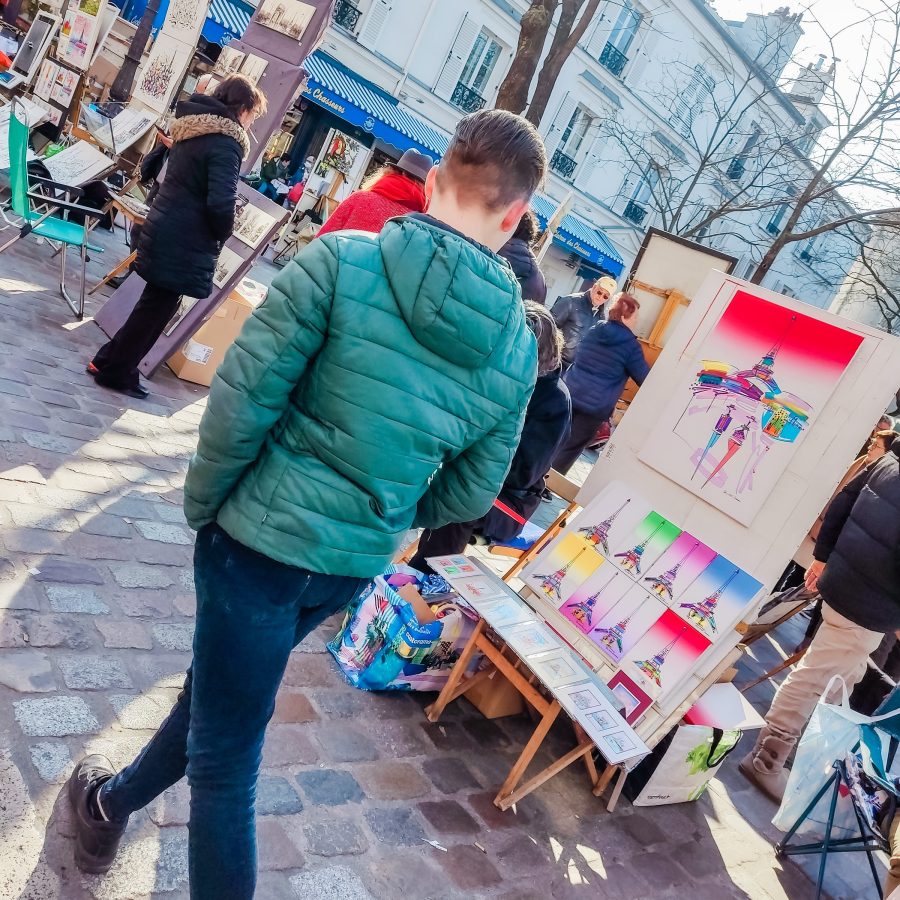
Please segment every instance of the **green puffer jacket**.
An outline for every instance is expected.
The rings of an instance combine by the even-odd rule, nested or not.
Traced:
[[[214,520],[237,541],[275,560],[321,573],[369,577],[384,570],[408,528],[474,520],[485,513],[498,493],[513,457],[536,374],[536,343],[525,322],[519,287],[507,263],[425,217],[390,220],[379,235],[350,232],[330,234],[311,242],[275,280],[264,303],[251,315],[214,378],[185,487],[185,513],[195,530]]]

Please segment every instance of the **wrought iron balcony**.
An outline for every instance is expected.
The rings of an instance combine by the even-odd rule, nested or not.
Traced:
[[[624,217],[635,224],[641,224],[646,216],[646,209],[631,200],[626,205],[623,214]]]
[[[333,22],[354,34],[361,15],[360,10],[352,3],[347,0],[336,0],[333,12]]]
[[[450,99],[451,104],[469,113],[473,113],[482,109],[486,105],[486,100],[476,92],[461,82],[458,82],[454,91]]]
[[[553,154],[550,163],[551,170],[555,172],[565,179],[570,180],[573,178],[577,164],[575,160],[557,149]]]
[[[628,57],[607,41],[599,59],[600,64],[607,68],[615,77],[620,77],[624,68],[628,61]]]
[[[745,165],[744,160],[736,156],[731,162],[726,173],[728,178],[733,181],[740,181],[745,172]]]

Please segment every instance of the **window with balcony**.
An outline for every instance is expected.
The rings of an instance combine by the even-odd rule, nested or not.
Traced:
[[[487,86],[498,62],[503,46],[486,30],[482,29],[476,39],[450,100],[451,103],[466,112],[476,112],[484,107],[486,103],[485,95]]]
[[[617,2],[619,11],[606,43],[599,58],[599,62],[613,74],[620,78],[629,59],[629,51],[633,44],[643,19],[643,15],[639,12],[632,0],[622,0],[621,5]]]
[[[625,207],[623,214],[625,218],[636,224],[641,224],[647,216],[647,208],[660,179],[660,174],[657,168],[651,164],[641,177]]]
[[[693,70],[691,80],[685,89],[677,96],[670,122],[675,127],[685,136],[689,136],[692,130],[694,121],[698,113],[702,108],[707,98],[715,88],[715,81],[702,65],[696,65]]]
[[[581,157],[589,142],[590,131],[595,119],[588,110],[579,105],[574,111],[565,128],[561,137],[559,146],[554,152],[550,161],[550,169],[568,180],[572,180]]]
[[[736,182],[740,182],[745,173],[748,161],[752,152],[757,145],[761,136],[761,131],[758,126],[754,126],[752,132],[747,138],[742,149],[731,161],[726,172],[727,177],[731,180]]]
[[[334,23],[345,29],[355,35],[361,14],[360,9],[353,3],[348,0],[336,0],[332,15]]]

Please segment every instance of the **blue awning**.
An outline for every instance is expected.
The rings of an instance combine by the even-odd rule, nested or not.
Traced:
[[[554,236],[553,243],[575,254],[591,263],[609,272],[617,279],[624,268],[624,262],[609,239],[601,229],[591,225],[580,217],[569,212],[563,219]],[[542,228],[546,226],[548,220],[559,206],[557,202],[541,194],[536,194],[531,202],[532,209],[539,220]]]
[[[302,95],[351,124],[361,128],[402,151],[413,148],[434,157],[441,157],[449,145],[449,136],[414,117],[398,106],[396,99],[320,51],[316,51],[303,63],[309,77]]]
[[[240,4],[231,0],[211,0],[202,34],[208,41],[226,46],[232,39],[238,39],[242,36],[248,25],[251,17],[251,12]]]

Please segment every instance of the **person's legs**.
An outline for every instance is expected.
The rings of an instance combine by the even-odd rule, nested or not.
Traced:
[[[416,554],[409,561],[409,566],[427,574],[433,571],[425,562],[426,558],[458,554],[463,552],[478,523],[477,521],[464,523],[452,523],[437,529],[427,529],[423,531]]]
[[[568,472],[593,438],[599,426],[608,417],[585,413],[573,408],[571,426],[569,436],[555,457],[552,468],[564,475]]]
[[[181,298],[177,293],[162,289],[148,283],[145,287],[138,302],[125,322],[113,338],[100,348],[91,362],[98,371],[96,379],[99,384],[112,388],[136,388],[139,384],[138,365],[156,342],[177,309]]]
[[[779,800],[786,784],[785,762],[833,675],[842,675],[850,692],[865,673],[867,657],[879,646],[883,635],[861,628],[823,602],[822,607],[822,622],[803,658],[780,686],[765,717],[767,726],[761,731],[753,748],[740,764],[741,771],[771,798]]]

